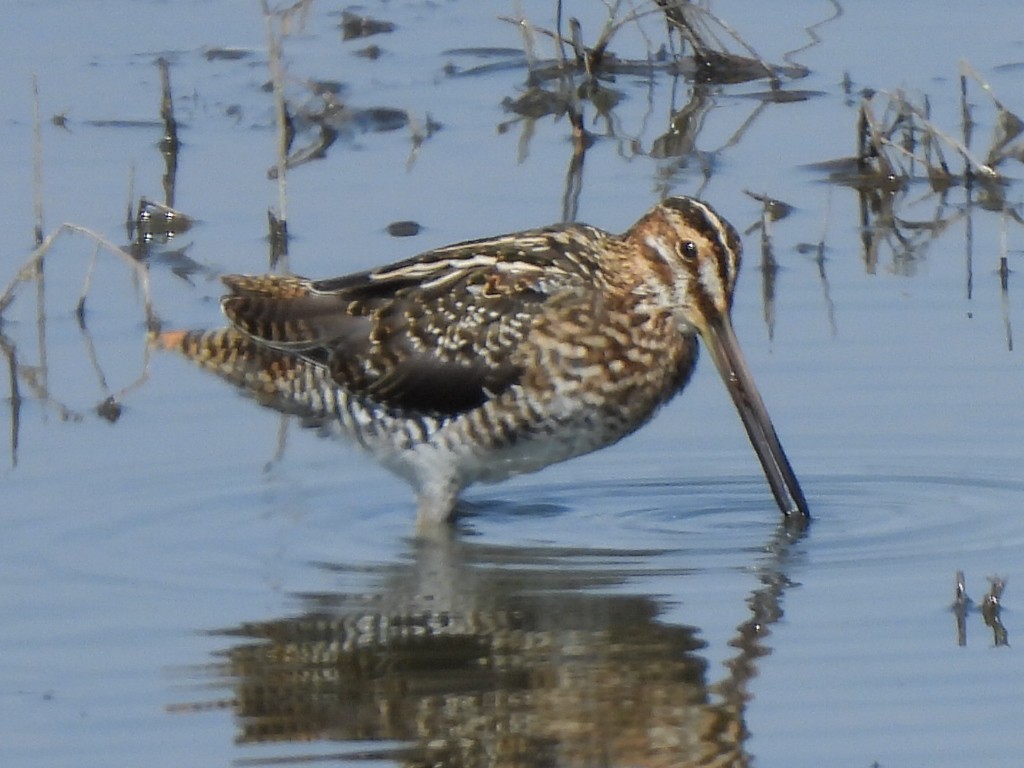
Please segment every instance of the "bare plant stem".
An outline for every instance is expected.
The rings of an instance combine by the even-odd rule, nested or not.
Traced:
[[[33,204],[35,221],[34,240],[37,246],[43,242],[43,214],[42,191],[42,145],[38,82],[38,77],[34,73],[31,77],[33,97]]]
[[[279,255],[287,255],[287,153],[288,149],[286,104],[284,93],[284,77],[281,59],[282,53],[280,40],[274,29],[273,15],[266,0],[260,0],[267,40],[269,66],[273,88],[277,145],[278,214],[271,219],[271,243],[272,261]],[[275,254],[275,239],[282,248],[284,253]],[[275,226],[281,230],[276,231]]]

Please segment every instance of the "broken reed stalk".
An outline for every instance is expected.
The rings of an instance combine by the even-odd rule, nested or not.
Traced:
[[[895,171],[883,150],[884,146],[891,146],[898,150],[903,149],[884,138],[871,108],[869,99],[864,99],[861,104],[861,108],[858,122],[858,159],[863,169],[867,167],[873,158],[878,164],[878,172],[887,177],[896,176]]]
[[[557,0],[556,7],[556,27],[555,31],[556,49],[559,59],[560,64],[564,67],[567,61],[564,44],[564,37],[562,31],[563,5],[562,0]],[[525,40],[529,30],[533,28],[524,18],[522,26]],[[532,41],[533,37],[531,33],[528,38]]]
[[[42,143],[38,80],[37,76],[33,72],[32,79],[33,103],[33,202],[35,222],[34,229],[34,240],[38,249],[43,241],[42,164]],[[32,265],[31,269],[26,270],[26,281],[34,281],[36,286],[36,319],[39,363],[38,374],[45,389],[48,369],[46,339],[45,286],[44,261],[40,259]],[[0,310],[10,302],[0,299]]]
[[[860,172],[865,171],[872,155],[869,151],[872,147],[870,126],[867,114],[868,108],[868,99],[862,99],[858,111],[856,131],[857,146],[856,147],[856,156]]]
[[[17,372],[18,368],[17,354],[15,346],[0,333],[0,350],[6,358],[8,366],[9,401],[11,413],[11,431],[10,436],[11,466],[16,468],[18,452],[20,428],[20,419],[22,400]]]
[[[960,96],[961,118],[962,133],[964,146],[970,147],[974,124],[967,98],[967,77],[963,70],[963,66],[961,63],[960,88]]]
[[[44,262],[41,257],[34,265],[30,272],[29,280],[35,283],[37,341],[38,347],[37,353],[38,359],[38,383],[44,391],[48,391],[48,365],[46,321],[46,287]]]
[[[272,13],[266,0],[260,0],[267,40],[268,56],[274,99],[276,134],[277,141],[276,152],[278,196],[278,213],[267,212],[270,231],[271,267],[276,267],[280,259],[287,256],[287,153],[288,149],[286,104],[284,93],[284,77],[281,59],[281,41],[275,32]]]
[[[903,94],[898,92],[894,94],[883,93],[890,100],[890,104],[894,104],[912,114],[920,123],[921,128],[953,148],[965,161],[969,170],[986,179],[993,180],[1000,178],[1000,173],[991,166],[975,157],[966,144],[941,130],[934,124],[922,110],[905,98]],[[883,143],[905,153],[905,150],[886,138],[880,138]]]
[[[661,12],[657,9],[644,11],[632,10],[620,19],[616,20],[623,0],[611,0],[605,4],[610,13],[596,43],[591,48],[585,45],[578,19],[570,16],[568,23],[570,30],[569,36],[563,35],[563,5],[561,0],[556,0],[555,29],[551,30],[533,25],[520,11],[516,16],[498,16],[499,20],[519,27],[524,38],[524,50],[530,72],[534,70],[538,60],[535,52],[536,34],[551,38],[555,44],[555,56],[561,71],[581,64],[589,75],[600,69],[601,60],[615,33],[627,24],[637,22],[642,17]],[[573,55],[571,62],[566,50],[566,42],[572,47]],[[650,45],[650,41],[645,31],[640,27],[641,36]]]
[[[959,63],[959,68],[961,73],[961,77],[969,77],[975,81],[989,96],[1000,109],[1005,109],[999,100],[995,97],[994,90],[991,85],[985,80],[969,62],[962,59]]]
[[[161,142],[162,148],[177,149],[179,143],[176,120],[174,115],[172,91],[170,82],[169,65],[167,59],[160,57],[157,62],[161,83],[161,102],[160,113],[165,132]],[[168,201],[168,205],[174,204]]]
[[[275,31],[273,15],[266,0],[260,0],[267,41],[268,61],[273,91],[276,134],[276,170],[278,193],[278,212],[268,209],[269,255],[269,265],[271,270],[283,269],[288,271],[287,192],[287,156],[289,143],[287,110],[284,91],[284,74],[281,60],[282,54],[281,40]],[[282,456],[286,447],[289,425],[289,418],[282,414],[279,426],[275,456],[266,467],[266,472]]]
[[[42,144],[38,81],[37,75],[33,73],[31,78],[33,99],[33,206],[35,223],[34,232],[34,240],[37,247],[43,242],[43,214],[42,191]]]
[[[964,236],[965,260],[964,264],[965,272],[965,292],[967,301],[971,301],[973,297],[973,252],[974,244],[973,207],[975,203],[973,192],[973,181],[969,176],[964,182],[964,210],[968,213],[965,217],[965,231]]]
[[[951,607],[954,613],[956,619],[957,633],[957,643],[959,647],[967,646],[966,620],[972,601],[966,592],[965,585],[965,578],[962,570],[957,570],[955,578],[955,594],[954,601]]]
[[[127,198],[125,226],[129,241],[133,241],[135,237],[135,227],[137,214],[135,210],[135,165],[133,160],[129,164],[128,175]]]
[[[772,230],[773,222],[770,208],[771,204],[770,199],[766,196],[762,201],[761,230],[761,263],[760,267],[762,276],[762,302],[763,316],[769,340],[773,340],[776,322],[775,295],[776,278],[779,268],[774,254]]]
[[[607,4],[608,10],[608,15],[603,29],[596,42],[591,50],[591,55],[586,58],[598,65],[603,57],[607,48],[616,32],[622,26],[615,23],[615,19],[619,12],[621,5],[621,0],[615,0],[614,4]],[[645,43],[650,51],[650,41],[643,35]],[[636,18],[631,14],[624,19],[624,22]],[[588,66],[588,74],[592,74],[590,71]]]
[[[1001,217],[1001,240],[999,266],[998,270],[1000,280],[1002,313],[1007,346],[1008,351],[1013,351],[1012,325],[1010,319],[1010,309],[1008,288],[1009,272],[1007,253],[1006,214]]]
[[[168,61],[162,57],[157,60],[161,83],[161,105],[160,110],[161,118],[164,128],[164,134],[159,144],[159,148],[165,160],[165,174],[163,178],[164,194],[164,202],[167,207],[173,208],[175,204],[175,197],[177,161],[180,144],[178,137],[178,129],[174,113]]]

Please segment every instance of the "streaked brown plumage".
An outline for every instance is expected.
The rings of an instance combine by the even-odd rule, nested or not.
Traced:
[[[731,327],[730,311],[742,246],[734,229],[704,202],[678,196],[659,203],[620,237],[581,223],[555,226],[447,246],[371,271],[320,281],[291,276],[228,276],[224,280],[230,291],[221,304],[232,327],[215,331],[164,333],[161,344],[178,350],[254,395],[260,402],[320,423],[334,423],[412,485],[418,494],[421,524],[449,518],[462,488],[476,481],[493,482],[603,447],[634,431],[686,384],[697,360],[697,336],[703,338],[733,397],[782,512],[808,515],[807,505],[744,362]]]

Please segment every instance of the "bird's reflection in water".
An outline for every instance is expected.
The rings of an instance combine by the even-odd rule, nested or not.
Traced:
[[[745,684],[754,674],[766,625],[779,615],[778,599],[787,583],[775,567],[749,601],[756,639],[735,644],[746,659],[729,662],[726,673],[743,677],[710,685],[697,628],[659,622],[660,605],[652,596],[623,594],[621,586],[633,576],[651,575],[653,552],[487,546],[455,535],[411,542],[407,559],[357,576],[371,585],[359,593],[300,594],[302,613],[292,618],[249,623],[224,632],[238,640],[208,672],[231,687],[240,743],[325,741],[340,743],[334,755],[302,753],[272,758],[274,763],[387,758],[407,766],[635,766],[746,765]],[[349,583],[356,575],[342,566],[323,565]],[[776,562],[785,553],[770,547]]]

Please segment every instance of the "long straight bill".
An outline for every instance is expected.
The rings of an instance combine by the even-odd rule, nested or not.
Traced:
[[[810,519],[809,508],[798,481],[779,440],[762,399],[747,366],[734,332],[729,317],[726,315],[710,324],[702,335],[712,358],[733,400],[763,469],[774,496],[783,514],[788,516],[796,514]]]

